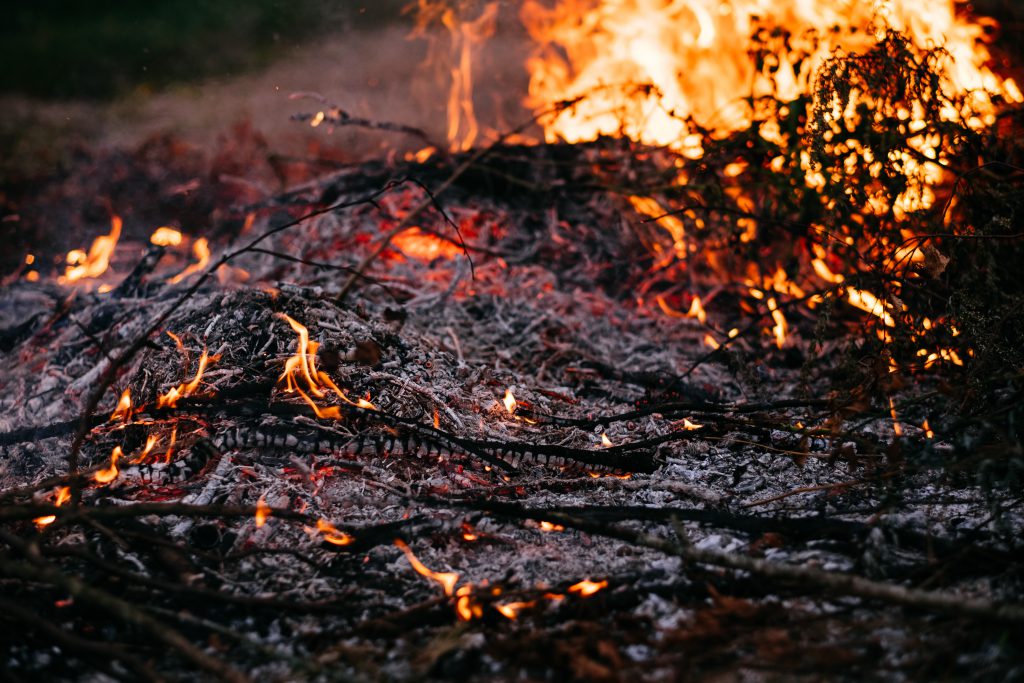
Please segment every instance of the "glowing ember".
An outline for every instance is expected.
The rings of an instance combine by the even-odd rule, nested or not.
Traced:
[[[162,246],[177,246],[181,244],[182,240],[182,236],[181,232],[171,227],[164,226],[159,228],[150,236],[150,242],[155,245]]]
[[[561,525],[552,523],[547,521],[541,521],[539,525],[541,530],[547,532],[555,532],[564,531],[565,527]]]
[[[392,246],[408,256],[428,263],[438,258],[453,259],[463,252],[456,244],[432,234],[423,232],[418,228],[412,227],[392,237]]]
[[[454,588],[459,578],[459,574],[452,572],[434,572],[425,567],[415,556],[407,544],[400,539],[396,539],[394,543],[403,552],[415,571],[427,578],[436,582],[442,586],[446,595],[451,596],[453,595]]]
[[[94,473],[94,480],[101,484],[106,484],[115,480],[119,474],[119,470],[117,466],[117,462],[123,455],[120,446],[116,446],[112,452],[109,466]]]
[[[77,249],[68,253],[67,258],[68,267],[60,281],[64,283],[70,283],[85,278],[96,278],[103,274],[107,269],[122,230],[122,219],[117,215],[111,217],[111,232],[96,238],[87,253]]]
[[[171,284],[176,284],[191,275],[206,268],[209,263],[211,254],[207,238],[198,238],[193,245],[193,254],[198,262],[189,265],[186,269],[169,280]]]
[[[343,546],[351,544],[355,540],[351,535],[339,530],[334,526],[325,520],[319,519],[317,522],[316,530],[320,532],[326,542],[339,546]]]
[[[110,421],[115,421],[120,420],[126,422],[131,421],[132,409],[132,403],[130,389],[126,388],[122,393],[114,412],[110,416]]]
[[[902,436],[903,432],[902,428],[899,422],[894,402],[891,396],[889,399],[890,413],[893,425],[893,429],[894,433],[897,437]]]
[[[263,527],[271,513],[271,509],[266,503],[265,499],[261,496],[258,500],[254,517],[256,527],[259,528]]]
[[[607,580],[596,582],[588,580],[583,580],[569,588],[568,592],[577,594],[581,597],[588,597],[608,586]]]

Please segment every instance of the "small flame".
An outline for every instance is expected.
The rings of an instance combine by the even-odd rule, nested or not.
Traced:
[[[271,509],[267,504],[263,496],[261,496],[258,500],[254,517],[255,517],[255,524],[258,529],[264,526],[268,518],[271,514]]]
[[[507,388],[503,399],[503,403],[506,409],[509,414],[514,414],[518,406],[517,402],[512,393],[511,388]]]
[[[539,525],[541,530],[547,532],[557,532],[564,531],[565,527],[562,525],[556,524],[546,521],[541,521]]]
[[[64,486],[57,488],[54,502],[55,506],[60,507],[71,498],[70,487]],[[46,526],[53,523],[56,519],[56,515],[48,515],[36,518],[32,521],[41,529]]]
[[[158,440],[157,436],[151,433],[147,438],[146,444],[144,448],[136,458],[131,462],[136,463],[141,463],[145,461],[155,446]]]
[[[204,374],[209,364],[220,361],[220,355],[209,356],[205,344],[199,361],[196,373],[192,380],[186,383],[182,383],[172,388],[166,393],[157,397],[157,408],[175,408],[181,398],[194,395],[199,388]],[[184,351],[179,338],[171,334],[181,350]]]
[[[683,423],[684,430],[696,430],[701,429],[704,425],[691,422],[688,418],[684,418]]]
[[[588,580],[583,580],[569,588],[567,592],[576,593],[581,597],[587,597],[607,587],[608,583],[607,580],[596,582]]]
[[[893,431],[897,437],[902,436],[903,432],[902,428],[899,422],[893,399],[890,397],[889,399],[890,413],[893,425]]]
[[[69,252],[66,259],[69,265],[66,269],[61,282],[66,283],[74,282],[84,278],[97,278],[106,271],[120,236],[122,228],[122,219],[115,214],[111,219],[111,230],[109,234],[100,236],[95,239],[87,253],[81,250],[73,250]]]
[[[456,605],[456,612],[460,620],[465,621],[469,621],[475,618],[480,618],[483,613],[482,607],[473,599],[472,592],[472,586],[466,585],[459,588],[456,594],[457,598]]]
[[[191,275],[206,268],[209,263],[211,254],[207,238],[198,238],[193,245],[193,254],[196,258],[197,262],[189,265],[187,268],[177,275],[170,279],[170,284],[176,284]]]
[[[377,410],[376,406],[369,400],[369,396],[352,401],[333,381],[326,373],[316,368],[316,354],[320,344],[309,339],[308,329],[287,315],[280,312],[277,316],[285,320],[299,336],[296,353],[285,362],[284,370],[277,381],[285,383],[285,391],[289,393],[298,393],[320,419],[342,419],[341,409],[336,406],[321,408],[299,387],[300,381],[304,381],[308,391],[317,398],[323,398],[328,389],[334,392],[341,400],[350,405],[369,410]]]
[[[775,297],[769,297],[766,302],[772,317],[775,324],[772,329],[776,342],[777,347],[781,349],[784,345],[786,340],[788,327],[787,322],[781,311],[778,307]]]
[[[396,539],[394,543],[405,555],[407,559],[412,566],[419,574],[440,584],[443,588],[446,595],[452,597],[454,588],[459,578],[459,574],[452,572],[434,572],[425,567],[415,556],[407,544],[400,539]]]
[[[603,447],[611,447],[614,445],[606,433],[601,433],[601,440]]]
[[[499,603],[494,605],[495,609],[508,619],[513,620],[517,619],[520,611],[535,606],[535,601],[517,601],[519,602]]]
[[[323,539],[327,542],[339,546],[343,546],[351,544],[355,539],[350,535],[342,531],[338,530],[335,526],[323,519],[318,519],[316,529],[323,535]]]
[[[921,427],[925,434],[926,438],[930,440],[934,438],[934,431],[930,428],[929,423],[927,419],[925,419]]]
[[[132,411],[132,403],[130,389],[126,388],[122,393],[114,412],[111,414],[110,421],[115,421],[120,420],[126,422],[131,421]]]
[[[119,473],[117,462],[123,455],[120,446],[116,446],[112,452],[110,460],[110,466],[94,473],[94,480],[99,483],[104,484],[109,483],[116,479]]]
[[[155,245],[162,246],[178,246],[182,241],[182,233],[176,229],[167,226],[163,226],[156,229],[150,238],[150,242]]]

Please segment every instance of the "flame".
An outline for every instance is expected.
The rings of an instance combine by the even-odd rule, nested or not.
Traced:
[[[611,447],[614,445],[606,433],[601,433],[601,440],[603,447]]]
[[[535,606],[535,601],[516,601],[518,602],[498,603],[494,605],[495,609],[508,619],[513,620],[517,619],[519,612],[523,610]]]
[[[701,429],[704,425],[691,422],[688,418],[683,418],[683,426],[684,430],[696,430]]]
[[[557,532],[564,531],[565,527],[562,525],[556,524],[546,521],[542,521],[538,524],[541,530],[547,532]]]
[[[112,452],[109,466],[94,473],[94,480],[101,484],[106,484],[111,482],[116,479],[119,473],[117,462],[123,455],[120,446],[116,446]]]
[[[57,488],[54,503],[56,507],[60,507],[71,498],[71,494],[70,487],[64,486]],[[53,523],[56,519],[56,515],[47,515],[33,519],[33,521],[37,526],[40,529]]]
[[[298,393],[320,419],[342,419],[341,409],[336,406],[322,408],[299,387],[301,381],[305,382],[306,390],[315,397],[323,399],[328,389],[334,392],[341,400],[350,405],[369,410],[377,410],[376,406],[368,398],[360,398],[354,401],[349,398],[345,392],[340,389],[326,373],[316,368],[316,354],[320,343],[309,340],[309,333],[307,328],[284,313],[278,313],[277,317],[284,319],[299,336],[296,353],[286,360],[284,370],[277,381],[285,383],[285,392]]]
[[[183,238],[181,232],[176,229],[167,226],[163,226],[156,229],[150,237],[150,242],[155,245],[162,246],[179,246]]]
[[[333,525],[323,519],[318,519],[316,527],[316,530],[322,534],[324,540],[329,543],[339,546],[343,546],[351,544],[355,540],[351,535],[339,530]]]
[[[473,599],[472,590],[472,586],[466,585],[459,588],[456,594],[457,598],[456,603],[456,612],[460,620],[469,621],[475,618],[480,618],[483,613],[482,607]]]
[[[168,447],[165,453],[164,459],[165,463],[170,463],[172,459],[173,453],[173,449],[176,442],[177,424],[175,424],[172,428],[171,436],[170,437]]]
[[[725,133],[743,129],[753,121],[750,96],[771,95],[785,102],[811,93],[814,73],[837,47],[853,53],[871,46],[883,24],[911,36],[918,46],[942,45],[952,57],[951,83],[958,92],[978,91],[976,99],[984,103],[996,92],[1010,101],[1022,101],[1013,79],[1000,79],[985,66],[992,59],[985,45],[985,24],[965,19],[954,0],[861,2],[782,0],[768,4],[760,0],[557,0],[553,3],[526,0],[520,17],[537,46],[527,65],[530,76],[528,107],[542,110],[557,102],[585,98],[543,119],[547,140],[584,141],[603,135],[624,135],[647,144],[672,147],[694,157],[703,153],[685,118],[693,116],[697,124]],[[775,53],[756,60],[751,38],[757,30],[767,36],[779,29],[788,37]]]
[[[895,327],[895,321],[891,313],[892,305],[882,301],[866,290],[862,290],[851,287],[847,287],[847,301],[852,305],[864,311],[881,319],[886,327]]]
[[[132,411],[132,403],[130,389],[126,388],[122,393],[114,412],[110,415],[110,421],[120,420],[126,422],[131,421]]]
[[[594,582],[589,580],[583,580],[572,586],[567,591],[571,593],[576,593],[581,597],[587,597],[607,587],[608,583],[606,579],[598,582]]]
[[[170,284],[176,284],[191,275],[206,268],[209,263],[211,254],[207,238],[198,238],[193,245],[193,254],[196,258],[197,262],[189,265],[182,272],[170,279]]]
[[[268,518],[271,514],[271,509],[267,504],[263,496],[261,496],[258,500],[254,516],[256,528],[260,528],[264,526]]]
[[[927,419],[925,419],[921,427],[924,432],[927,439],[934,439],[934,431],[930,428],[929,423]]]
[[[440,584],[444,588],[445,595],[449,596],[453,595],[454,588],[459,578],[459,574],[452,572],[434,572],[425,567],[415,556],[407,544],[400,539],[396,539],[394,543],[405,555],[407,559],[414,569],[416,571],[423,576]]]
[[[768,307],[775,325],[773,326],[772,331],[775,337],[777,347],[781,349],[784,345],[786,340],[788,327],[787,322],[781,311],[778,307],[775,297],[770,297],[765,301]]]
[[[132,462],[134,464],[141,463],[145,461],[159,440],[155,434],[149,434],[146,443],[143,449],[139,454]]]
[[[506,411],[510,414],[514,414],[518,406],[518,404],[510,388],[507,388],[503,400]]]
[[[196,373],[192,380],[186,383],[182,383],[172,388],[166,393],[157,397],[157,408],[175,408],[181,398],[194,395],[199,388],[208,364],[216,362],[220,359],[220,355],[209,356],[205,344],[199,361]],[[172,335],[180,349],[184,350],[179,339]]]
[[[97,278],[106,271],[120,236],[123,224],[120,216],[114,215],[111,219],[111,229],[110,233],[95,238],[87,253],[81,250],[73,250],[67,254],[66,260],[68,264],[64,275],[60,280],[61,284],[74,282],[84,278]]]
[[[899,423],[897,413],[893,399],[890,396],[888,400],[890,409],[890,415],[892,420],[894,433],[897,437],[902,436],[903,432],[902,427]]]
[[[447,137],[452,151],[463,151],[472,147],[479,133],[473,98],[473,50],[494,34],[499,5],[497,1],[487,2],[477,18],[470,20],[463,19],[455,9],[443,0],[418,0],[417,24],[413,36],[423,36],[431,23],[439,23],[446,29],[450,44],[449,53],[443,56],[436,54],[437,44],[431,44],[433,60],[443,59],[447,63],[451,82],[447,103]]]

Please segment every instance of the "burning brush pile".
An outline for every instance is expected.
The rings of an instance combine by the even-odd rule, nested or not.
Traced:
[[[3,666],[13,679],[408,680],[660,680],[691,677],[1002,678],[1021,674],[1024,368],[1021,92],[984,42],[994,25],[940,3],[677,2],[573,0],[523,3],[519,18],[537,47],[529,61],[531,122],[513,130],[491,130],[473,114],[473,60],[502,14],[498,4],[456,7],[420,0],[421,33],[440,25],[453,67],[447,142],[396,159],[350,165],[285,191],[218,206],[200,236],[111,216],[101,235],[60,260],[31,255],[4,280],[0,568]],[[363,121],[330,106],[303,119],[313,127],[368,126],[400,136],[419,132],[404,125]]]

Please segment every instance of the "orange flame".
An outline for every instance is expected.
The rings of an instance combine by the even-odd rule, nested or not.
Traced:
[[[194,395],[200,385],[208,364],[216,362],[220,359],[220,355],[209,356],[207,349],[204,344],[203,352],[200,357],[196,373],[192,380],[187,383],[183,383],[171,388],[168,392],[157,397],[157,408],[175,408],[181,398]],[[171,335],[182,349],[180,339]]]
[[[122,393],[114,412],[110,415],[110,421],[120,420],[126,422],[131,421],[132,411],[132,403],[130,389],[126,388]]]
[[[211,254],[207,238],[198,238],[193,245],[193,254],[196,258],[197,262],[189,265],[186,269],[169,280],[170,284],[176,284],[191,275],[206,268],[209,263]]]
[[[70,486],[57,487],[54,503],[56,507],[60,507],[71,498]],[[56,515],[48,515],[36,518],[33,521],[40,529],[53,523],[56,519]]]
[[[285,383],[285,392],[299,394],[321,419],[342,419],[341,410],[336,406],[321,408],[299,386],[300,380],[304,380],[308,391],[317,398],[323,398],[328,389],[334,392],[341,400],[350,405],[369,410],[377,410],[376,406],[366,398],[360,398],[354,401],[349,398],[345,392],[340,389],[326,373],[316,368],[316,354],[320,344],[309,339],[308,329],[287,315],[280,312],[277,316],[285,320],[299,336],[296,353],[286,360],[284,370],[277,381]]]
[[[459,574],[452,572],[434,572],[427,568],[419,561],[405,542],[397,538],[394,543],[403,552],[415,571],[427,578],[436,582],[442,586],[446,595],[452,597],[454,588],[459,578]]]
[[[518,404],[510,388],[507,388],[503,400],[504,407],[509,414],[513,414],[517,408]]]
[[[564,531],[565,527],[561,525],[552,523],[547,521],[541,521],[539,525],[541,530],[547,532],[557,532]]]
[[[116,479],[119,473],[117,462],[123,455],[120,446],[116,446],[112,452],[109,466],[94,473],[94,480],[101,484],[106,484],[111,482]]]
[[[111,219],[111,230],[109,234],[95,238],[87,253],[81,250],[73,250],[68,253],[66,260],[68,265],[60,282],[69,283],[85,278],[97,278],[106,271],[120,236],[122,228],[122,219],[115,214]]]
[[[571,593],[576,593],[581,597],[587,597],[607,587],[608,583],[607,580],[596,582],[588,580],[583,580],[572,586],[567,591]]]
[[[517,619],[520,611],[535,606],[535,601],[516,601],[518,602],[500,603],[493,605],[502,615],[511,620]]]
[[[254,516],[256,528],[260,528],[264,526],[268,518],[271,514],[271,509],[267,504],[263,496],[261,496],[258,500]]]
[[[156,229],[150,238],[150,242],[155,245],[162,246],[178,246],[182,240],[182,233],[176,229],[167,226],[163,226]]]
[[[343,546],[351,544],[355,540],[351,535],[339,530],[333,525],[323,519],[318,519],[316,528],[321,534],[326,542],[339,546]]]

